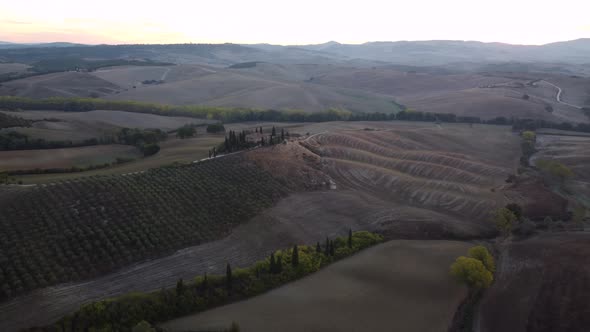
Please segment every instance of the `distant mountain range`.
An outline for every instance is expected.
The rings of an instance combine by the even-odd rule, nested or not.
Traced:
[[[16,43],[0,41],[0,49],[6,49],[29,48],[36,48],[41,47],[39,48],[52,47],[62,47],[83,46],[87,46],[83,44],[70,43],[66,42],[39,43]]]
[[[533,63],[537,62],[548,63],[590,64],[590,38],[536,46],[532,45],[515,45],[499,43],[487,43],[472,41],[452,41],[444,40],[422,41],[374,42],[362,44],[342,44],[333,41],[316,45],[295,45],[287,46],[264,44],[243,45],[233,44],[184,44],[162,45],[99,45],[93,46],[69,43],[19,44],[0,42],[0,61],[5,61],[29,63],[47,59],[81,57],[112,59],[142,58],[177,63],[196,63],[225,66],[243,62],[262,61],[289,64],[301,64],[305,63],[324,64],[328,63],[362,65],[376,65],[389,64],[419,66],[437,66],[468,62],[480,64],[514,62]]]

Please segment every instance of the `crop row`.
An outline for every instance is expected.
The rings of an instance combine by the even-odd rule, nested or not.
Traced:
[[[229,233],[233,227],[247,220],[271,205],[287,192],[271,175],[236,156],[213,160],[193,165],[156,169],[139,174],[93,177],[50,185],[23,188],[8,195],[0,195],[0,298],[10,297],[29,290],[57,283],[93,277],[135,262],[163,255],[181,248],[220,238]]]

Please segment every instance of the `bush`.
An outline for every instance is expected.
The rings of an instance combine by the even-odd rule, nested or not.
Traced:
[[[493,276],[491,272],[487,270],[483,263],[478,259],[461,256],[451,265],[450,274],[459,281],[465,284],[472,289],[477,289],[488,288],[491,284],[493,280]]]
[[[145,157],[150,156],[155,154],[160,151],[160,147],[159,145],[154,143],[150,143],[143,146],[141,149]]]
[[[494,274],[495,270],[495,262],[493,257],[489,252],[484,246],[476,246],[469,249],[468,254],[470,258],[474,258],[479,260],[483,263],[487,270]]]
[[[557,178],[562,181],[564,181],[574,176],[574,174],[568,167],[561,163],[557,161],[553,160],[547,160],[543,159],[536,162],[537,167],[547,174],[552,177]]]
[[[196,129],[194,126],[190,125],[185,125],[177,130],[177,136],[182,139],[189,137],[193,137],[196,133]]]
[[[217,123],[213,124],[209,124],[206,129],[207,133],[214,133],[225,132],[225,128],[223,124]]]
[[[517,219],[513,212],[506,208],[502,208],[497,210],[494,217],[494,221],[498,230],[505,236],[509,235],[509,234]]]

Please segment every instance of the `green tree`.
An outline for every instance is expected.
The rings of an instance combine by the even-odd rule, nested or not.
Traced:
[[[176,290],[176,295],[178,296],[182,296],[184,294],[185,290],[185,286],[182,278],[177,281]]]
[[[505,236],[508,236],[517,219],[513,212],[506,208],[502,208],[497,210],[494,217],[494,221],[498,230]]]
[[[523,212],[522,208],[519,204],[513,203],[509,203],[511,204],[507,204],[505,207],[513,213],[517,219],[517,220],[521,220],[523,216]]]
[[[330,242],[328,237],[326,237],[326,241],[324,250],[325,250],[324,254],[327,256],[329,256],[330,252]]]
[[[482,246],[477,246],[470,248],[468,251],[468,255],[470,258],[474,258],[479,260],[483,263],[487,270],[494,274],[495,270],[495,262],[493,257],[489,252],[486,247]]]
[[[142,321],[140,322],[132,328],[132,332],[156,332],[156,329],[151,326],[151,324],[145,321]]]
[[[316,245],[316,253],[318,253],[318,254],[322,252],[321,250],[321,246],[319,242],[319,240]]]
[[[270,259],[269,268],[270,273],[276,273],[277,268],[276,264],[275,257],[274,253],[271,253]]]
[[[347,243],[349,248],[352,248],[353,243],[352,234],[352,229],[349,229],[348,239]]]
[[[450,272],[453,277],[459,281],[465,284],[472,289],[477,289],[488,288],[493,281],[493,276],[491,272],[487,270],[483,263],[478,259],[462,256],[457,258],[455,262],[451,265]]]
[[[8,173],[4,171],[0,172],[0,183],[8,184]]]
[[[233,281],[232,276],[232,271],[231,267],[229,263],[227,263],[226,270],[226,280],[227,290],[231,292],[232,288]]]
[[[535,141],[536,139],[536,133],[533,131],[523,131],[521,137],[522,135],[522,139],[526,141]]]
[[[299,264],[299,258],[298,247],[296,244],[293,248],[292,252],[292,256],[291,261],[292,266],[297,267]]]
[[[271,133],[271,137],[275,137],[276,135],[276,129],[273,125]]]
[[[574,176],[574,173],[568,167],[561,163],[554,160],[537,160],[536,164],[542,171],[550,176],[558,179],[563,182],[570,178]]]
[[[279,255],[277,257],[276,269],[276,273],[281,273],[282,271],[282,257],[283,256]]]
[[[189,137],[193,137],[196,133],[196,130],[194,126],[190,125],[185,125],[177,130],[177,136],[182,139]]]

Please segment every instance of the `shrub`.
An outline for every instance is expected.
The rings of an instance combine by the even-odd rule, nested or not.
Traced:
[[[469,249],[468,254],[470,258],[474,258],[479,260],[483,263],[487,270],[494,274],[495,270],[495,265],[494,258],[484,246],[476,246]]]
[[[149,144],[143,145],[141,149],[145,157],[150,156],[155,154],[159,152],[160,148],[161,147],[157,144],[155,143],[151,143]]]
[[[513,212],[506,208],[502,208],[497,210],[494,217],[494,221],[498,230],[499,231],[506,236],[509,234],[513,226],[517,219]]]
[[[493,280],[493,276],[491,272],[487,270],[483,263],[478,259],[461,256],[457,258],[455,262],[451,266],[450,272],[452,276],[472,289],[477,289],[488,288],[491,284]]]
[[[223,124],[217,123],[213,124],[209,124],[206,129],[207,133],[214,133],[225,132],[225,128]]]

